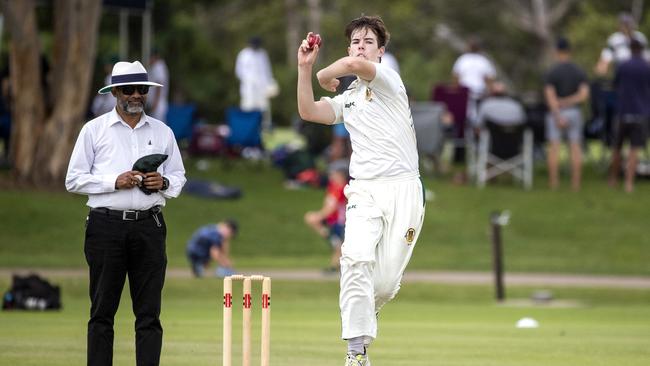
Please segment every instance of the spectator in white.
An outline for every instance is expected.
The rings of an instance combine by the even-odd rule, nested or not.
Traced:
[[[155,118],[164,121],[168,120],[166,118],[168,107],[169,77],[168,68],[160,53],[157,49],[153,49],[150,60],[150,71],[149,73],[150,81],[164,85],[163,87],[155,88],[151,89],[151,94],[148,100],[149,104],[150,115]]]
[[[474,127],[481,128],[489,121],[502,126],[513,126],[522,124],[526,122],[526,117],[524,109],[520,102],[508,95],[505,84],[499,81],[495,81],[492,87],[492,91],[491,95],[483,100],[479,106],[477,119]]]
[[[647,37],[636,29],[636,23],[633,17],[628,13],[623,12],[619,16],[619,30],[608,37],[606,46],[601,52],[599,60],[595,68],[596,74],[602,76],[606,75],[609,69],[609,65],[613,63],[615,66],[626,60],[630,59],[631,55],[630,45],[633,38],[640,42],[644,49],[647,49]],[[646,52],[643,57],[648,60],[648,53]]]
[[[263,118],[262,124],[265,129],[270,129],[272,126],[270,104],[270,99],[278,94],[279,90],[276,82],[273,77],[272,73],[271,64],[267,53],[262,47],[262,39],[256,35],[249,40],[249,46],[240,51],[237,57],[235,70],[237,78],[240,80],[240,106],[243,111],[253,111],[257,110],[262,112]]]
[[[468,106],[467,117],[469,121],[473,123],[476,118],[476,114],[478,102],[486,95],[490,92],[491,85],[496,76],[496,71],[492,63],[486,56],[481,53],[480,45],[477,39],[470,39],[468,42],[468,51],[459,57],[454,64],[452,71],[455,84],[459,84],[468,88],[470,92]]]
[[[395,56],[391,53],[387,51],[386,51],[382,57],[381,59],[381,63],[385,64],[395,71],[400,75],[400,71],[399,64]]]

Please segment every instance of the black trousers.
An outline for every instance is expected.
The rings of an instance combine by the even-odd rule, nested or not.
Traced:
[[[128,274],[133,311],[135,315],[136,349],[136,365],[159,365],[163,330],[160,322],[161,298],[167,261],[165,248],[166,228],[162,213],[157,213],[158,221],[153,216],[137,221],[125,221],[121,218],[91,211],[87,222],[84,251],[89,268],[89,291],[91,302],[90,318],[88,325],[87,364],[94,366],[112,365],[114,332],[113,327],[115,314],[118,308],[126,277]]]

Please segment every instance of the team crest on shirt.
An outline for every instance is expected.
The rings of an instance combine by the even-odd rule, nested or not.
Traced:
[[[413,242],[415,238],[415,229],[413,228],[409,228],[406,233],[405,236],[406,241],[408,245],[411,245]]]
[[[366,90],[366,100],[369,102],[373,101],[372,100],[372,91],[371,89],[367,87]]]

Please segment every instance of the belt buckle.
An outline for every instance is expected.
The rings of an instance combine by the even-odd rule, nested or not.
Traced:
[[[134,221],[138,219],[138,213],[140,212],[133,210],[126,210],[124,211],[123,212],[122,219],[126,221]]]

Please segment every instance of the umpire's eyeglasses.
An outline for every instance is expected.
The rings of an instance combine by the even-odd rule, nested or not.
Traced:
[[[149,85],[125,85],[123,86],[119,86],[118,89],[125,95],[130,95],[134,94],[136,90],[137,90],[140,95],[145,95],[148,93],[149,89]]]

